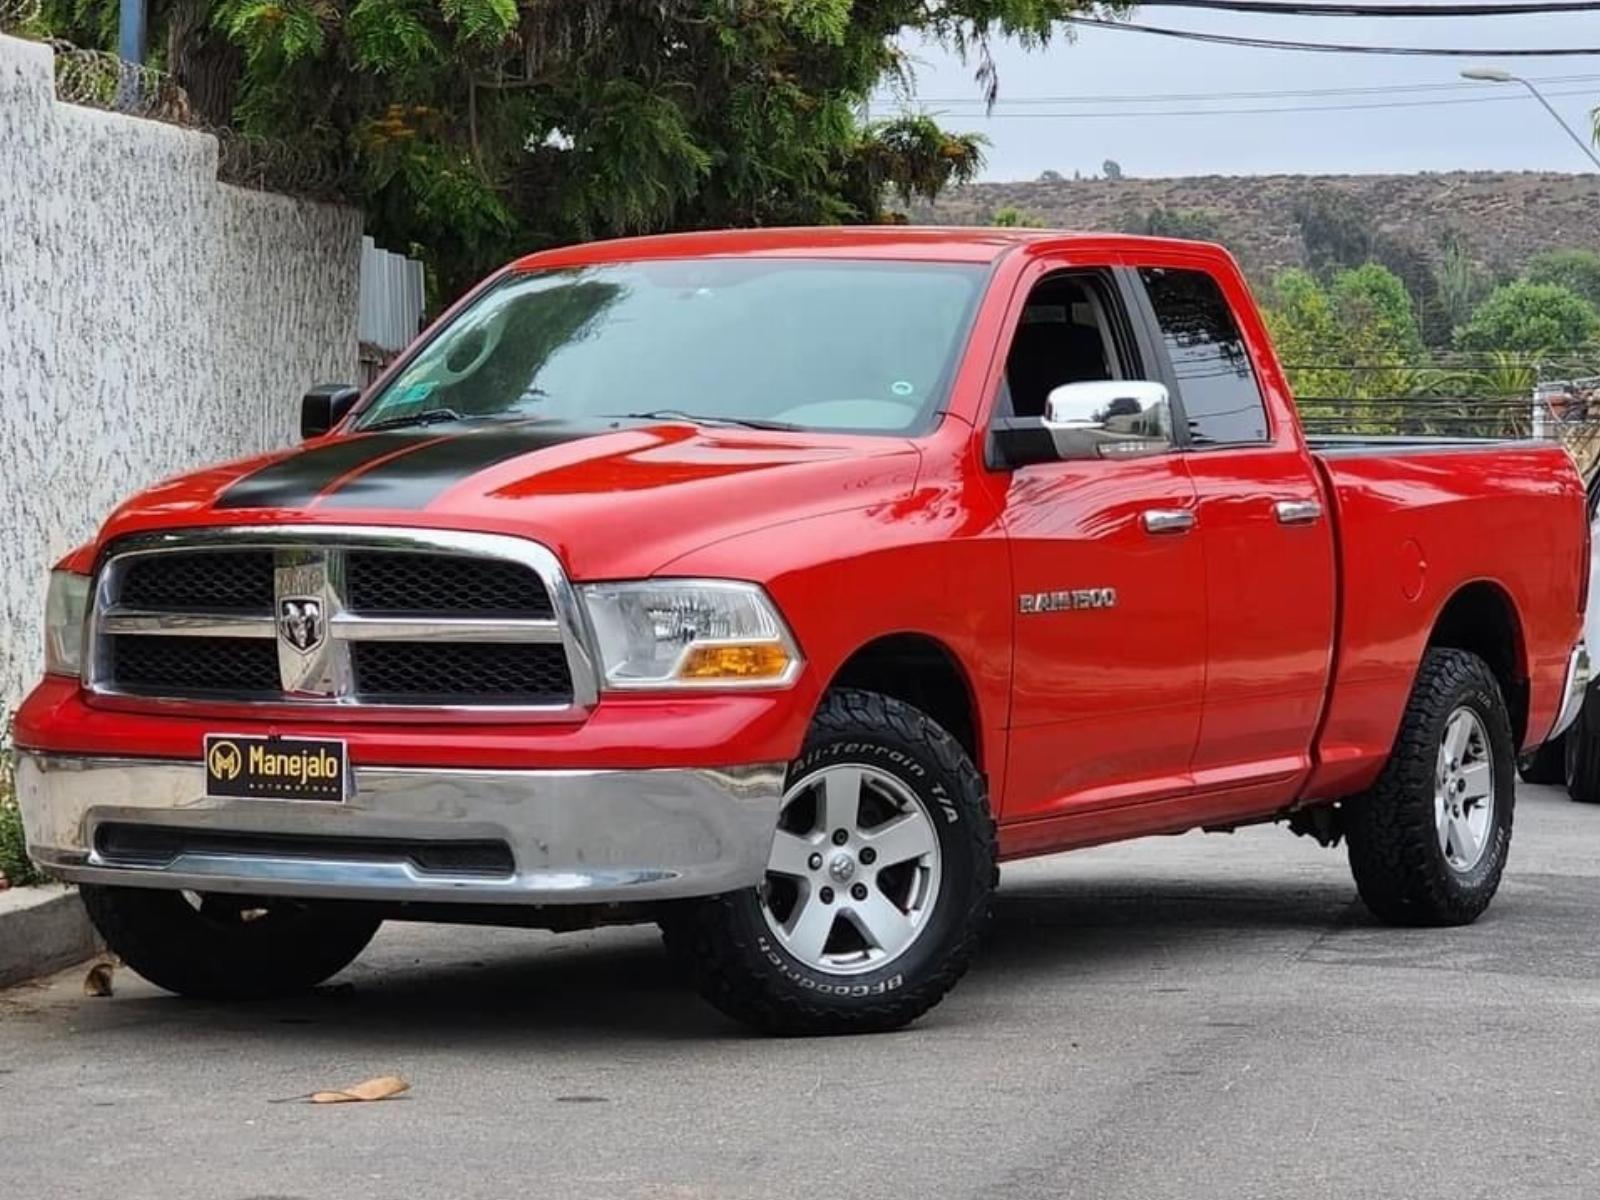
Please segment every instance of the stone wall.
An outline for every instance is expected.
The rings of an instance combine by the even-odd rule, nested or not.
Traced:
[[[170,125],[60,103],[54,98],[52,53],[47,46],[0,36],[0,566],[0,710],[12,709],[39,669],[45,568],[90,535],[119,500],[165,475],[286,443],[295,435],[299,395],[312,384],[356,378],[360,217],[352,210],[217,183],[215,139]]]

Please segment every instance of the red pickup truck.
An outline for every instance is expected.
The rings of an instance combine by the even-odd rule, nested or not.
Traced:
[[[1588,555],[1583,486],[1566,453],[1550,443],[1307,439],[1241,273],[1220,248],[1165,240],[1030,231],[839,228],[674,235],[560,249],[515,261],[455,307],[369,391],[320,388],[302,402],[303,446],[166,480],[129,502],[52,573],[46,675],[16,716],[17,773],[31,853],[81,892],[108,945],[155,984],[190,996],[246,996],[312,986],[352,961],[385,918],[562,927],[657,920],[711,1002],[745,1023],[783,1033],[898,1027],[934,1005],[968,966],[998,878],[996,861],[1141,836],[1276,820],[1347,848],[1360,897],[1383,922],[1468,923],[1490,903],[1508,856],[1517,756],[1571,721],[1589,669],[1580,633]]]

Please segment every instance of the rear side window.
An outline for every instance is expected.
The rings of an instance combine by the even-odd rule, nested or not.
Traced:
[[[1216,281],[1206,272],[1163,268],[1143,268],[1140,272],[1173,368],[1192,443],[1197,446],[1267,441],[1268,431],[1263,400],[1233,314]]]

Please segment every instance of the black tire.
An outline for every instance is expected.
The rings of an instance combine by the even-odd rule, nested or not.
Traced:
[[[1567,738],[1564,733],[1544,743],[1518,760],[1518,767],[1521,778],[1526,783],[1540,785],[1563,785],[1567,780]]]
[[[250,899],[209,894],[199,897],[198,907],[184,891],[85,885],[79,889],[91,920],[111,950],[140,975],[161,988],[188,997],[218,1000],[258,999],[291,994],[311,988],[337,973],[360,955],[382,922],[336,905],[282,899]]]
[[[1575,801],[1588,804],[1600,804],[1600,702],[1592,688],[1585,696],[1578,717],[1562,738],[1566,749],[1564,757],[1564,780],[1570,797]]]
[[[1482,658],[1454,649],[1428,649],[1423,660],[1390,758],[1373,789],[1343,804],[1350,864],[1361,898],[1372,913],[1385,923],[1414,926],[1445,926],[1471,923],[1485,911],[1498,887],[1510,846],[1515,790],[1515,757],[1509,715],[1496,679]],[[1435,776],[1441,739],[1453,712],[1470,708],[1482,725],[1489,754],[1493,796],[1491,818],[1481,856],[1469,869],[1452,868],[1441,849],[1435,818]]]
[[[823,767],[860,763],[888,773],[912,791],[930,819],[939,848],[940,882],[922,931],[904,952],[880,968],[851,975],[819,971],[790,954],[770,932],[757,888],[683,905],[661,920],[669,952],[687,966],[700,993],[723,1013],[762,1032],[784,1035],[826,1035],[883,1031],[903,1027],[941,1001],[967,969],[989,916],[992,893],[998,878],[994,824],[982,778],[960,744],[932,719],[906,703],[871,692],[841,689],[826,695],[799,756],[788,772],[791,785]]]

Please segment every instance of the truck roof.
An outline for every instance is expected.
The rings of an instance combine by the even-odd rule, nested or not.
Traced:
[[[1019,247],[1079,240],[1130,246],[1193,247],[1196,243],[1107,232],[1082,232],[1033,228],[892,226],[826,226],[725,230],[643,236],[580,244],[526,255],[511,264],[512,270],[529,270],[656,258],[755,255],[809,257],[845,257],[988,263]]]

